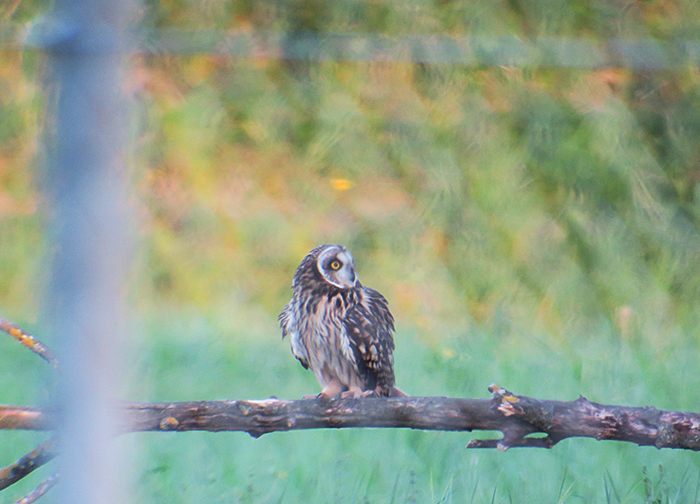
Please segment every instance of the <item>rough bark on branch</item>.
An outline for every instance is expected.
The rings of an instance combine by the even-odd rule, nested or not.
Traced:
[[[464,399],[440,397],[406,397],[398,398],[334,399],[205,401],[173,403],[135,403],[121,406],[126,423],[123,428],[124,432],[147,431],[242,431],[256,437],[272,432],[304,429],[361,427],[384,428],[409,428],[427,430],[462,431],[483,430],[503,432],[503,439],[470,441],[467,448],[496,448],[503,450],[513,447],[531,447],[550,448],[563,439],[574,437],[589,437],[601,440],[614,440],[632,442],[642,446],[654,446],[658,448],[676,448],[700,451],[700,414],[659,410],[653,407],[629,407],[598,404],[581,397],[571,402],[542,400],[516,395],[497,386],[492,386],[493,399]],[[21,428],[43,430],[51,427],[48,419],[34,419]],[[527,437],[542,432],[544,437]],[[21,407],[7,407],[18,412]]]
[[[26,476],[39,467],[45,464],[54,458],[57,454],[56,445],[55,440],[51,439],[43,443],[37,448],[23,457],[15,463],[0,470],[0,491],[15,483]]]

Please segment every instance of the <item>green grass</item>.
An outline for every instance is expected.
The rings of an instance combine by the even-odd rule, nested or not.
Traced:
[[[350,429],[275,433],[256,439],[242,433],[143,433],[129,435],[134,498],[148,502],[264,502],[418,503],[601,502],[698,502],[700,464],[695,453],[584,439],[565,440],[551,450],[465,450],[466,442],[475,437],[489,437],[500,433],[452,433],[381,429]],[[431,346],[421,340],[413,328],[398,326],[396,362],[398,382],[410,394],[488,397],[487,386],[494,381],[516,392],[549,399],[575,399],[580,392],[595,401],[640,406],[649,404],[670,409],[698,410],[698,352],[671,342],[664,361],[654,359],[650,347],[634,346],[612,334],[584,341],[552,342],[546,334],[521,334],[508,340],[493,331],[476,327],[466,333],[455,331],[440,344]],[[274,318],[261,313],[248,319],[245,330],[235,327],[234,316],[198,315],[161,310],[140,325],[138,355],[132,358],[130,400],[161,401],[279,397],[294,398],[319,390],[313,375],[299,366],[280,337]],[[0,342],[5,364],[0,375],[0,402],[39,403],[44,364],[9,339]],[[7,464],[38,442],[43,435],[8,431],[0,433],[2,464]],[[19,496],[52,471],[45,467],[6,493],[7,499]]]
[[[587,439],[566,440],[551,450],[470,451],[464,448],[469,439],[501,434],[497,433],[450,433],[379,429],[356,429],[277,433],[257,439],[238,433],[138,434],[140,456],[135,491],[145,500],[156,502],[362,502],[555,502],[646,502],[685,502],[695,502],[700,468],[696,454]],[[524,335],[529,342],[514,346],[483,329],[470,334],[456,334],[434,348],[419,340],[410,328],[399,326],[396,359],[398,383],[412,395],[489,396],[486,387],[494,381],[517,392],[543,398],[574,399],[580,393],[600,402],[694,410],[698,400],[697,352],[681,347],[667,350],[673,369],[647,355],[650,349],[634,348],[613,335],[586,342],[571,342],[556,349],[542,335]],[[172,319],[164,326],[165,316],[148,324],[149,343],[144,348],[139,372],[138,400],[176,400],[280,397],[293,398],[319,390],[312,373],[303,370],[291,356],[287,343],[280,340],[274,319],[261,320],[256,331],[226,330],[210,322]]]

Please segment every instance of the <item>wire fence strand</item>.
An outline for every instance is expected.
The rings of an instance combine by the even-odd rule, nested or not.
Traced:
[[[700,41],[689,40],[609,39],[548,37],[527,40],[516,36],[483,36],[453,37],[445,35],[411,35],[391,36],[374,33],[307,33],[276,31],[225,32],[220,30],[188,30],[173,28],[139,29],[132,34],[134,44],[130,49],[135,53],[148,56],[171,55],[211,55],[248,59],[281,59],[320,62],[334,61],[349,62],[384,62],[474,66],[542,66],[575,69],[594,69],[612,67],[646,71],[661,71],[700,66]],[[0,47],[19,50],[25,47],[47,47],[70,35],[71,27],[45,19],[25,27],[10,23],[0,23]],[[104,29],[83,35],[83,46],[94,52],[107,50]]]

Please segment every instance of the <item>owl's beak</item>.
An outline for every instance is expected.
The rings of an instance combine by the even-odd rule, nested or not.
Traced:
[[[357,281],[357,277],[353,269],[346,267],[339,271],[336,277],[338,281],[342,284],[341,287],[350,288],[355,288]]]

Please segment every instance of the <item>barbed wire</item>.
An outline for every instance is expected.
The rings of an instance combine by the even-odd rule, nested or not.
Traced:
[[[136,30],[134,34],[135,47],[130,48],[134,53],[147,56],[170,55],[213,55],[246,59],[279,59],[318,62],[334,61],[347,62],[386,62],[473,66],[543,66],[576,69],[621,68],[644,71],[673,70],[700,66],[700,41],[687,40],[623,39],[598,40],[591,38],[541,38],[528,40],[514,36],[483,36],[453,37],[445,35],[411,35],[391,36],[379,34],[341,33],[308,33],[273,31],[226,32],[218,30],[186,30],[174,28]],[[24,26],[8,23],[0,24],[0,46],[19,50],[26,47],[43,48],[52,47],[72,37],[78,37],[85,52],[100,52],[106,36],[105,27],[97,27],[81,33],[64,24],[44,20]]]

